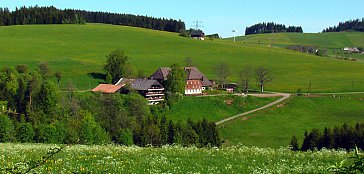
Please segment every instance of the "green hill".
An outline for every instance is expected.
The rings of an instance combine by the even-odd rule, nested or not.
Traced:
[[[18,64],[27,64],[34,68],[40,61],[48,61],[53,71],[61,70],[64,76],[61,82],[61,87],[66,87],[68,82],[74,83],[78,89],[88,89],[96,86],[100,79],[95,79],[87,74],[92,73],[103,73],[102,66],[106,60],[106,55],[118,48],[124,50],[138,70],[150,74],[159,67],[168,66],[174,63],[184,64],[185,57],[191,57],[200,70],[211,79],[215,79],[214,66],[220,62],[230,63],[231,71],[230,81],[237,81],[239,71],[245,66],[259,67],[264,66],[271,69],[274,79],[265,89],[275,91],[295,91],[299,88],[306,89],[311,81],[311,91],[360,91],[364,89],[364,83],[362,79],[364,75],[364,64],[360,62],[353,62],[336,60],[294,52],[285,49],[247,44],[239,44],[224,40],[203,41],[180,37],[178,34],[130,27],[99,24],[88,24],[86,25],[33,25],[0,27],[0,51],[0,66],[14,66]],[[353,80],[355,85],[352,85]]]
[[[269,147],[276,148],[288,146],[293,135],[297,135],[300,145],[302,145],[305,130],[310,130],[314,128],[318,128],[321,130],[325,127],[333,128],[336,126],[342,126],[342,124],[347,123],[354,126],[356,122],[363,123],[364,119],[363,115],[364,111],[364,94],[354,94],[352,95],[338,95],[334,99],[332,95],[328,95],[305,97],[293,97],[276,106],[270,108],[253,114],[248,115],[246,119],[236,119],[220,127],[220,131],[225,141],[225,145],[241,144],[247,146]]]
[[[244,36],[237,37],[236,40],[246,43],[253,44],[265,44],[280,45],[284,46],[289,45],[312,45],[320,47],[338,48],[349,47],[364,47],[364,33],[360,32],[340,32],[336,33],[284,33],[264,34],[260,34]],[[232,40],[232,37],[227,39]]]

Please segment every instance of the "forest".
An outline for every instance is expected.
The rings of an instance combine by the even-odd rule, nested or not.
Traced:
[[[43,7],[35,6],[33,7],[23,7],[17,8],[13,11],[11,11],[7,8],[0,8],[0,26],[16,25],[39,24],[73,24],[96,23],[100,23],[117,25],[121,25],[145,28],[149,29],[173,32],[178,32],[185,29],[185,23],[180,20],[169,19],[161,18],[157,18],[145,16],[126,14],[103,12],[97,12],[81,10],[69,9],[63,9],[65,10],[58,9],[52,6],[48,7]]]
[[[270,33],[290,32],[294,32],[303,33],[303,30],[301,26],[292,26],[286,27],[285,25],[281,24],[277,24],[273,22],[267,22],[269,23],[262,22],[264,23],[259,23],[252,26],[246,28],[245,33],[245,35],[257,34]]]
[[[322,32],[338,32],[349,31],[364,32],[364,18],[360,19],[345,21],[346,22],[341,22],[336,26],[330,27],[323,30]]]
[[[345,122],[341,127],[335,126],[337,127],[331,128],[325,127],[322,131],[318,129],[313,129],[310,131],[305,131],[303,140],[301,148],[299,148],[296,137],[294,136],[292,137],[291,144],[293,150],[300,150],[304,151],[317,149],[320,150],[323,148],[330,149],[344,149],[348,150],[355,149],[355,147],[362,149],[364,149],[364,124],[360,123],[356,123],[355,126],[350,125]]]

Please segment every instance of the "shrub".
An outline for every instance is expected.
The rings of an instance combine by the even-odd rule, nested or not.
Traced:
[[[1,114],[0,115],[0,142],[10,142],[14,140],[14,133],[15,131],[14,126],[11,120],[8,116]]]
[[[298,88],[296,92],[297,97],[298,96],[302,96],[302,89],[300,88]]]
[[[133,142],[133,133],[128,129],[120,129],[119,132],[119,136],[117,142],[120,144],[128,146],[135,144]]]
[[[106,132],[100,125],[96,123],[94,118],[92,114],[86,111],[82,111],[81,113],[83,116],[83,117],[80,128],[80,133],[81,143],[86,144],[104,144],[109,142],[110,141],[108,136]]]
[[[298,141],[296,137],[297,136],[292,136],[291,143],[290,142],[291,150],[296,151],[298,151],[299,150]]]
[[[55,126],[56,125],[52,125],[42,124],[38,127],[37,136],[37,138],[38,142],[43,143],[57,143],[57,130]]]
[[[21,123],[18,129],[17,133],[17,137],[18,141],[23,142],[21,143],[28,142],[33,142],[34,136],[35,136],[35,132],[32,125],[29,123]]]

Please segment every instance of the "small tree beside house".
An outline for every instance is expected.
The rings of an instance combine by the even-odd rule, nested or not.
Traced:
[[[230,68],[228,64],[223,62],[218,64],[217,64],[215,68],[215,70],[217,78],[217,82],[220,87],[220,88],[224,88],[224,83],[225,83],[227,78],[230,74]]]
[[[251,79],[253,74],[252,69],[253,68],[246,66],[248,67],[244,67],[240,72],[239,76],[240,80],[240,85],[244,88],[242,89],[244,93],[248,93],[250,80]]]

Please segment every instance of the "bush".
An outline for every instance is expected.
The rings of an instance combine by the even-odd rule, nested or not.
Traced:
[[[53,125],[41,124],[38,128],[37,134],[37,138],[38,142],[43,143],[57,143],[57,130],[55,126],[56,125]]]
[[[33,142],[34,136],[35,136],[35,132],[32,125],[29,123],[21,123],[19,126],[17,133],[17,137],[18,141],[23,142],[21,143],[28,142]]]
[[[119,134],[119,136],[117,142],[120,144],[128,146],[135,144],[133,142],[133,133],[128,129],[120,129]]]
[[[14,126],[11,119],[7,116],[2,114],[0,114],[0,142],[10,142],[14,140],[14,133],[15,131]]]
[[[110,141],[108,136],[106,132],[100,125],[96,123],[94,118],[92,114],[86,111],[82,111],[81,113],[83,116],[83,117],[80,128],[80,133],[81,143],[86,144],[105,144],[109,142]]]
[[[298,96],[302,96],[302,89],[300,88],[298,88],[296,92],[297,97]]]
[[[296,137],[297,136],[292,136],[291,143],[290,144],[291,150],[296,151],[300,150],[299,149],[298,141]]]

